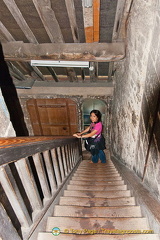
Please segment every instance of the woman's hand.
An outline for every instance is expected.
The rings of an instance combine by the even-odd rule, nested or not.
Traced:
[[[75,133],[79,136],[81,136],[81,133]]]
[[[77,133],[72,135],[75,137],[80,138],[81,138],[81,135],[79,135]]]

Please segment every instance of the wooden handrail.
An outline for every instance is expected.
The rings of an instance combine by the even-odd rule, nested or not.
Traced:
[[[73,138],[72,136],[53,136],[55,137],[47,136],[36,136],[32,137],[12,137],[8,138],[2,137],[0,139],[0,149],[5,148],[12,147],[16,145],[30,143],[45,141],[60,139],[64,139]]]
[[[38,136],[34,137],[18,137],[4,138],[0,138],[0,165],[2,165],[19,159],[45,150],[48,150],[55,147],[62,146],[67,143],[69,144],[72,142],[76,141],[76,138],[71,136],[53,136],[55,137],[47,136]]]
[[[70,136],[65,137],[57,136],[52,137],[48,136],[39,136],[37,137],[27,137],[5,138],[0,138],[0,180],[1,184],[0,189],[1,194],[0,215],[4,217],[0,219],[0,226],[5,225],[7,230],[1,233],[4,240],[9,239],[11,235],[13,240],[17,240],[22,239],[27,240],[32,234],[40,221],[51,206],[54,200],[58,195],[60,196],[66,183],[74,171],[81,160],[82,156],[80,140],[74,137]],[[14,224],[15,222],[19,222],[19,224]],[[13,230],[15,234],[12,235]]]

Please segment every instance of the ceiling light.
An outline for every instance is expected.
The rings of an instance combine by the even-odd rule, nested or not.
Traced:
[[[74,67],[85,68],[89,68],[89,62],[83,61],[59,61],[43,60],[31,60],[31,66],[41,66],[56,67]]]
[[[92,7],[93,1],[94,0],[82,0],[83,6],[86,8]]]

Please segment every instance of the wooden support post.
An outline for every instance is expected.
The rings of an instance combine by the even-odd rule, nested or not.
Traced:
[[[57,159],[56,151],[57,150],[53,149],[52,148],[51,153],[53,163],[54,171],[55,171],[56,179],[58,186],[60,186],[62,182],[60,171],[59,166]]]
[[[48,176],[50,183],[52,195],[53,195],[57,188],[57,184],[55,178],[55,174],[53,170],[53,165],[52,167],[50,156],[48,150],[43,152],[44,160],[45,162],[48,175]]]
[[[8,165],[4,167],[1,167],[0,172],[0,181],[7,197],[18,219],[22,227],[27,228],[32,224],[32,222],[27,209],[25,205],[22,197],[20,193],[16,183],[10,169]]]
[[[42,190],[44,197],[44,201],[51,198],[51,195],[47,179],[44,167],[41,156],[37,153],[38,154],[35,154],[32,156],[33,158],[37,173],[37,175],[38,175]]]
[[[0,217],[1,215],[0,220],[0,235],[2,239],[3,240],[8,240],[10,239],[15,240],[19,240],[23,239],[21,238],[16,230],[13,225],[4,208],[2,204],[0,202]]]
[[[33,214],[33,219],[35,218],[37,211],[42,209],[42,202],[40,198],[40,197],[35,181],[31,170],[27,162],[29,160],[24,158],[22,159],[21,159],[15,163],[16,167],[20,177],[25,190],[29,200],[33,210],[32,216]]]
[[[62,155],[63,162],[64,168],[64,173],[66,177],[68,173],[67,166],[67,161],[66,157],[65,148],[64,146],[61,147]]]
[[[63,162],[62,158],[61,149],[59,146],[57,149],[58,160],[61,174],[62,180],[63,181],[65,177],[64,169]]]

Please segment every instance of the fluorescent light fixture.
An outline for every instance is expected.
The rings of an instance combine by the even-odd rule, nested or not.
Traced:
[[[56,67],[74,67],[85,68],[89,68],[89,62],[83,61],[60,61],[44,60],[31,60],[31,66],[41,66]]]
[[[83,2],[83,6],[86,8],[92,7],[93,3],[93,0],[82,0]]]

